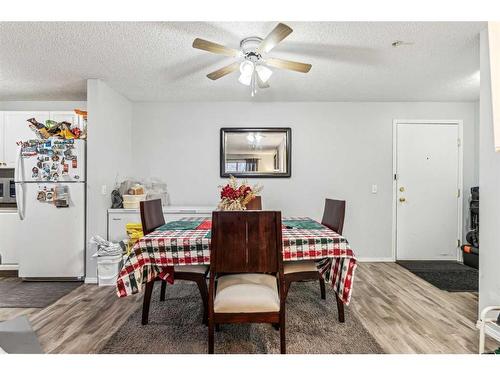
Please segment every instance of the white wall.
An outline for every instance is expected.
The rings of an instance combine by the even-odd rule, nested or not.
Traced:
[[[88,122],[87,167],[87,241],[96,234],[106,238],[107,210],[111,205],[110,194],[115,185],[117,173],[121,176],[129,175],[131,167],[131,138],[132,106],[130,101],[99,80],[90,79],[87,86]],[[92,253],[87,246],[86,276],[89,282],[96,276],[96,266],[95,259],[91,258]],[[103,195],[102,189],[103,185],[107,188]]]
[[[479,278],[479,310],[489,305],[500,305],[500,173],[500,153],[495,153],[492,114],[491,87],[487,30],[481,31],[480,50],[481,80],[480,101],[480,149],[479,166],[480,188],[480,255]]]
[[[292,128],[292,177],[288,179],[251,179],[251,183],[264,184],[263,199],[264,208],[281,210],[285,216],[302,215],[321,218],[325,197],[347,199],[345,234],[360,259],[391,259],[392,191],[392,119],[455,119],[464,121],[464,199],[466,203],[469,187],[477,184],[477,175],[475,171],[476,149],[475,103],[411,103],[399,102],[361,103],[247,103],[230,102],[226,103],[133,103],[133,135],[134,175],[138,177],[159,177],[167,182],[172,205],[216,205],[218,198],[218,186],[225,181],[219,177],[219,127],[272,126]],[[378,184],[378,194],[371,194],[371,184]]]

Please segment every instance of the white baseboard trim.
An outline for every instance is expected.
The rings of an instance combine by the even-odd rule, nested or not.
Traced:
[[[17,264],[0,264],[0,271],[15,271],[19,270],[19,265]]]
[[[84,283],[87,284],[97,284],[98,282],[98,281],[97,277],[85,277]]]
[[[364,262],[395,262],[395,260],[391,257],[361,257],[356,259],[360,262],[366,263]]]

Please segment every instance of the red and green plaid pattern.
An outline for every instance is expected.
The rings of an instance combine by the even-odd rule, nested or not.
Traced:
[[[138,241],[134,246],[119,275],[117,283],[118,296],[122,297],[141,292],[143,284],[156,278],[160,278],[173,283],[174,277],[173,266],[210,264],[210,239],[209,218],[185,218],[177,221],[168,223]],[[315,260],[318,270],[328,284],[329,283],[345,304],[349,303],[351,295],[353,278],[357,263],[354,253],[345,238],[309,218],[288,218],[283,220],[283,261],[306,260]]]

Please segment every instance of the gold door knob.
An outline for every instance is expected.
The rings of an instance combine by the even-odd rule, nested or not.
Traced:
[[[400,192],[404,192],[405,190],[405,188],[404,187],[400,187],[399,190]]]
[[[398,199],[400,200],[399,201],[402,203],[406,201],[407,200],[403,197],[402,197]]]

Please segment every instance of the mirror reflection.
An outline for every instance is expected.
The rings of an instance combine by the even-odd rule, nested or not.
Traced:
[[[230,174],[236,176],[253,176],[257,177],[262,176],[289,176],[289,137],[290,129],[268,129],[246,129],[224,130],[221,141],[223,142],[223,152],[221,156],[224,168],[221,174],[223,178]]]

